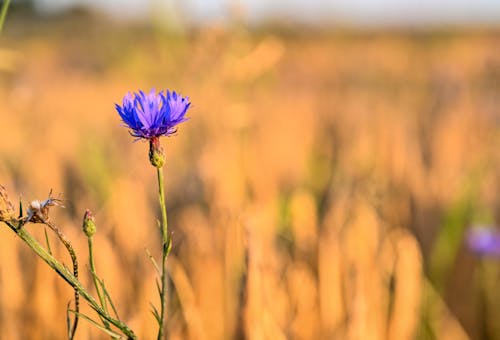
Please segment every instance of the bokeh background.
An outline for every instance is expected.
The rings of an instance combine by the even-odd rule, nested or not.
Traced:
[[[12,3],[0,39],[0,179],[15,202],[46,198],[51,189],[64,197],[66,209],[51,210],[51,218],[72,241],[79,255],[82,282],[91,287],[85,238],[80,227],[85,207],[94,211],[99,229],[95,237],[97,270],[104,279],[122,318],[144,339],[154,339],[156,327],[148,302],[157,303],[154,269],[145,249],[159,257],[158,205],[155,172],[147,160],[148,143],[133,142],[113,108],[127,91],[171,88],[191,97],[190,121],[180,126],[177,136],[162,139],[167,152],[166,177],[167,206],[174,244],[169,263],[172,287],[169,330],[173,339],[500,339],[500,293],[498,264],[494,258],[478,258],[467,249],[463,240],[470,225],[496,226],[500,218],[500,30],[500,5],[494,1],[423,3],[366,0],[357,2],[281,1],[266,6],[264,1],[110,2],[42,1]],[[0,229],[0,339],[65,339],[65,310],[73,292],[5,226]],[[107,338],[82,319],[77,339]],[[69,265],[71,259],[51,235],[56,254]],[[43,243],[43,228],[39,225],[26,226]]]

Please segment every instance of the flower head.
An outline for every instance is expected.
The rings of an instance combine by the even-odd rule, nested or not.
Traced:
[[[491,228],[481,227],[476,227],[468,231],[467,238],[467,244],[470,250],[479,255],[483,255],[500,256],[500,232],[495,230]]]
[[[147,94],[142,91],[133,94],[127,93],[123,99],[122,107],[116,103],[115,107],[123,121],[131,130],[131,134],[135,137],[150,140],[164,135],[169,136],[176,132],[176,126],[181,123],[187,120],[185,116],[186,112],[190,105],[189,99],[169,90],[157,92],[153,89]]]

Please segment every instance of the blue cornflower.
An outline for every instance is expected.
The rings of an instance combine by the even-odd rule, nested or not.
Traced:
[[[127,93],[124,97],[122,106],[115,104],[116,109],[123,121],[131,130],[132,136],[142,139],[152,140],[162,136],[168,136],[176,133],[176,126],[189,119],[185,117],[186,112],[190,105],[189,99],[169,90],[157,92],[153,88],[148,95],[141,91],[133,94]]]
[[[479,255],[488,255],[498,257],[500,257],[500,232],[495,230],[491,228],[481,227],[476,227],[468,231],[467,238],[467,244],[469,249],[475,253]]]

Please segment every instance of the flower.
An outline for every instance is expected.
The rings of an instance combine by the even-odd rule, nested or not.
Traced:
[[[183,97],[175,92],[165,91],[156,93],[153,88],[148,95],[142,91],[132,94],[128,93],[124,96],[122,106],[115,104],[116,109],[123,121],[131,130],[132,136],[142,139],[146,139],[150,140],[162,136],[168,136],[176,133],[176,126],[189,119],[184,116],[191,103],[188,97]]]
[[[479,255],[483,255],[500,256],[500,232],[495,230],[491,228],[481,227],[476,227],[468,231],[467,238],[467,244],[469,249],[475,253]]]

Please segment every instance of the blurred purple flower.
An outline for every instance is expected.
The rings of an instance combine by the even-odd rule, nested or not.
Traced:
[[[185,117],[186,112],[190,105],[189,98],[181,96],[175,92],[166,91],[157,93],[153,88],[148,95],[141,91],[133,94],[127,93],[123,99],[122,106],[115,104],[116,109],[123,121],[131,130],[132,136],[139,138],[150,140],[164,135],[168,136],[176,133],[176,126],[189,119]]]
[[[481,227],[475,227],[477,228],[470,229],[467,235],[467,244],[470,250],[477,254],[482,255],[500,256],[500,232],[496,230],[491,228]]]

